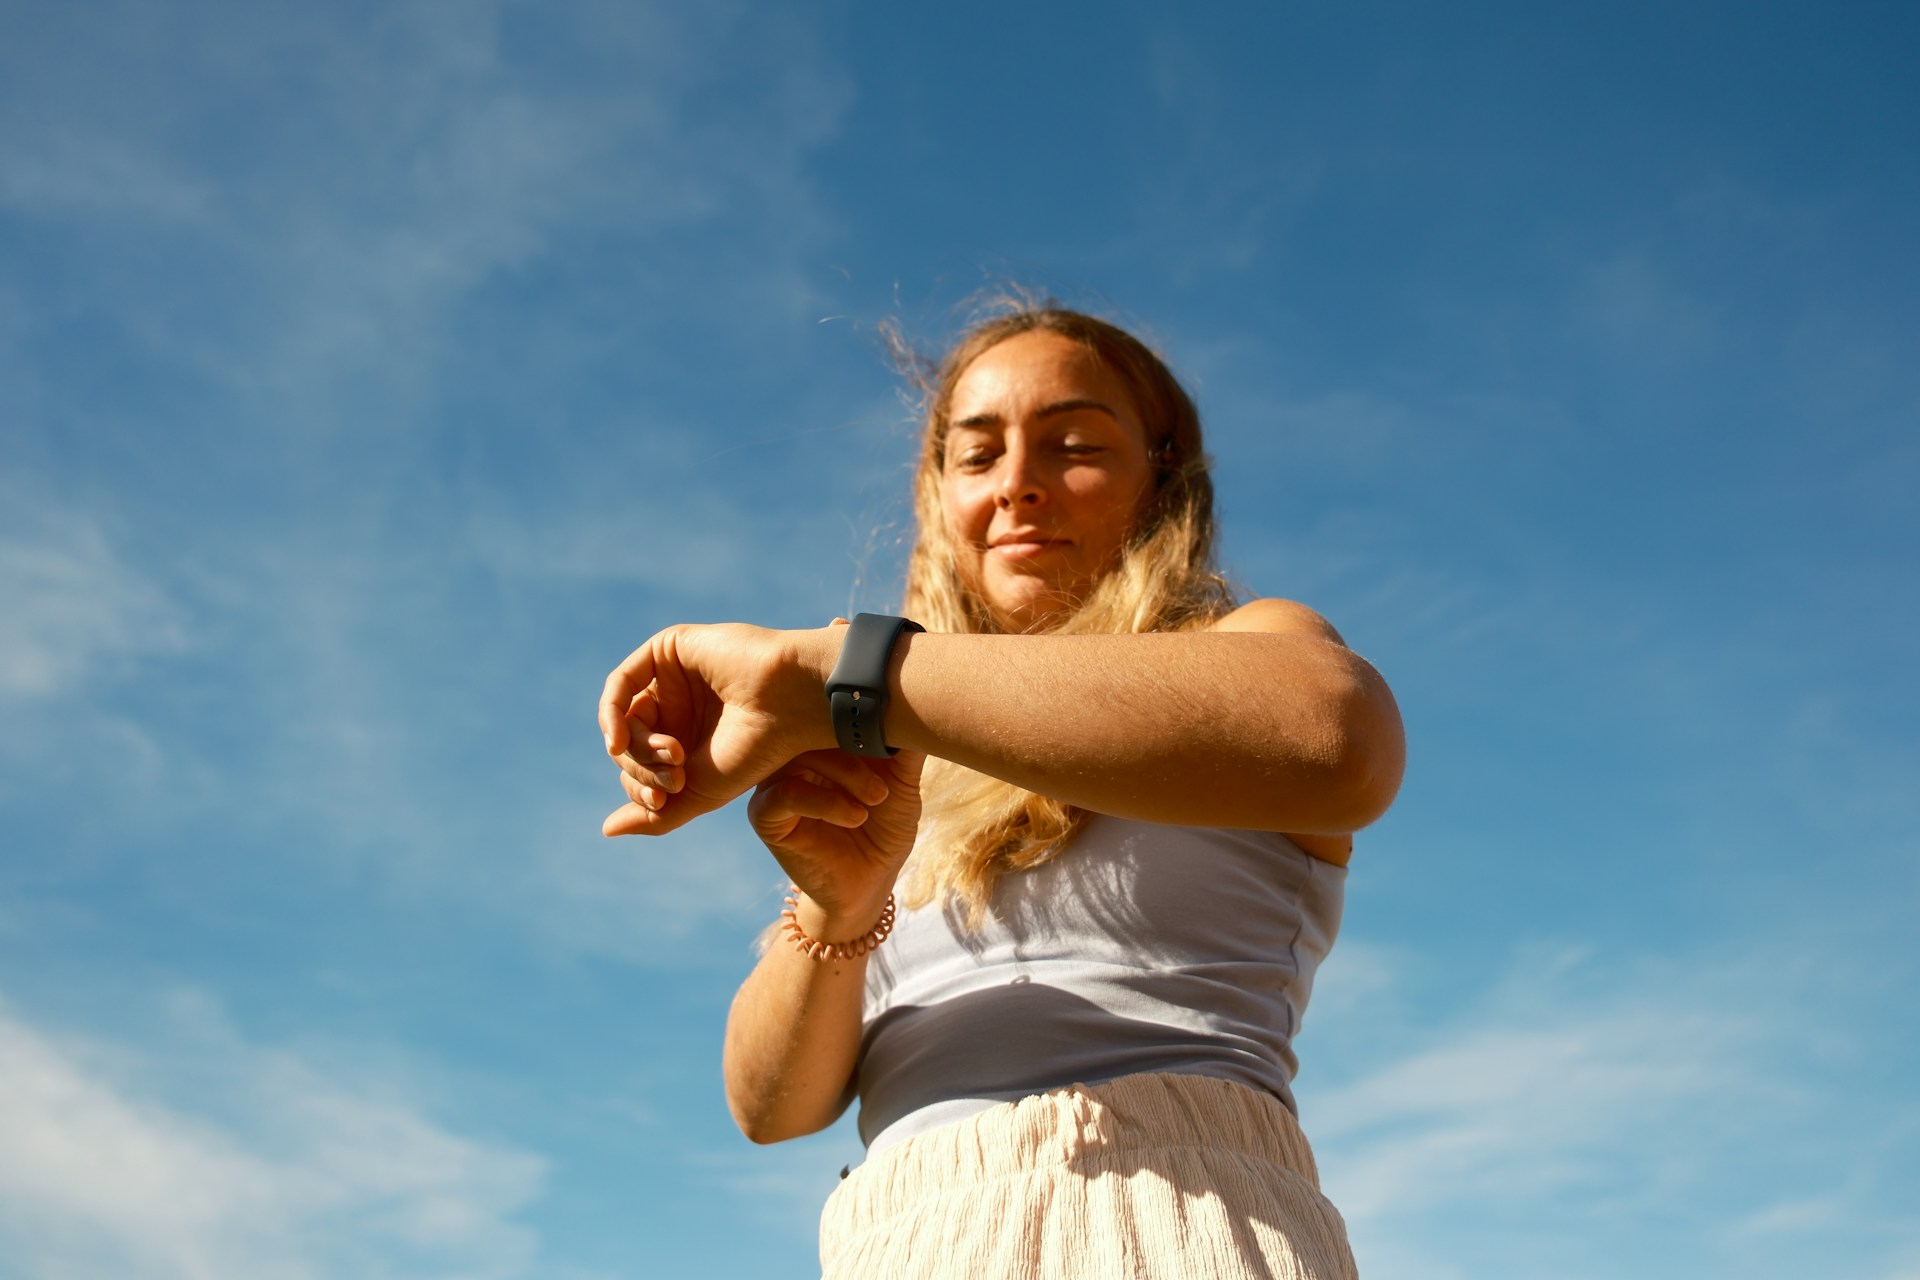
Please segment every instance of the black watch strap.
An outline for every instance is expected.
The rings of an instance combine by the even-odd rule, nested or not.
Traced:
[[[883,719],[889,698],[888,669],[893,648],[902,634],[925,631],[922,625],[901,617],[863,613],[856,615],[847,628],[841,653],[826,686],[835,733],[841,749],[856,755],[882,758],[896,754],[897,749],[885,745]]]

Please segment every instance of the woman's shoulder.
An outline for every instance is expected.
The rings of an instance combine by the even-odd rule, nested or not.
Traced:
[[[1211,628],[1216,631],[1259,632],[1309,636],[1345,646],[1339,633],[1326,618],[1305,604],[1280,598],[1260,598],[1242,605],[1217,620]]]

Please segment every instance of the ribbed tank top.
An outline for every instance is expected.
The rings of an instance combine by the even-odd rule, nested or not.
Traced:
[[[1310,857],[1284,836],[1272,833],[1158,825],[1095,815],[1064,853],[1032,870],[1004,877],[996,887],[993,915],[976,934],[966,932],[956,907],[902,911],[891,937],[869,963],[859,1075],[859,1130],[872,1151],[996,1105],[1074,1083],[1091,1084],[1146,1071],[1217,1076],[1268,1091],[1294,1108],[1290,1084],[1298,1065],[1292,1047],[1318,966],[1333,945],[1342,909],[1345,869]]]

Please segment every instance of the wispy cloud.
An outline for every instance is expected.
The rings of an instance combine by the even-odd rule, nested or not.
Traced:
[[[1361,1221],[1456,1201],[1509,1203],[1608,1180],[1622,1127],[1643,1129],[1704,1099],[1723,1097],[1727,1081],[1744,1078],[1738,1067],[1763,1030],[1726,1014],[1691,1008],[1629,1006],[1540,1022],[1498,1019],[1443,1035],[1436,1043],[1318,1099],[1314,1112],[1318,1132],[1341,1153],[1336,1162],[1347,1213]]]
[[[544,1162],[529,1154],[459,1136],[406,1100],[237,1034],[203,999],[185,995],[174,1001],[173,1044],[162,1048],[85,1039],[35,1026],[17,1012],[0,1007],[0,1227],[0,1257],[17,1273],[84,1278],[135,1275],[162,1280],[224,1280],[235,1275],[287,1280],[355,1277],[405,1258],[403,1274],[502,1277],[526,1274],[539,1242],[514,1216],[540,1193]]]
[[[760,286],[784,277],[803,295],[799,259],[826,224],[803,170],[807,155],[834,132],[851,96],[804,21],[727,6],[583,5],[542,15],[540,41],[508,41],[509,5],[405,1],[364,17],[285,4],[196,6],[159,17],[132,4],[48,17],[0,58],[11,92],[0,99],[0,124],[11,140],[0,160],[0,205],[24,216],[19,232],[87,246],[69,259],[59,313],[93,313],[183,374],[221,389],[258,429],[348,427],[375,411],[384,425],[432,400],[455,312],[488,282],[538,262],[574,261],[582,244],[598,246],[588,276],[683,293],[678,314],[696,311],[700,298],[659,238],[720,225],[747,247],[737,270]],[[700,104],[718,76],[758,64],[745,101],[720,112]],[[644,307],[592,316],[597,325],[633,326]],[[556,311],[603,305],[583,288],[552,304]],[[167,236],[168,253],[152,257],[138,248],[149,234]]]
[[[792,617],[831,612],[853,555],[844,519],[724,489],[745,467],[687,452],[700,431],[627,397],[664,371],[659,341],[709,324],[723,364],[768,356],[764,335],[806,310],[813,253],[833,229],[807,168],[851,104],[851,89],[810,18],[737,5],[573,4],[528,19],[512,6],[411,0],[360,13],[278,2],[146,9],[114,0],[85,14],[51,10],[0,50],[0,197],[10,241],[44,268],[0,281],[1,405],[23,400],[37,475],[67,505],[27,520],[0,515],[0,698],[35,699],[36,719],[9,714],[3,733],[21,759],[57,757],[75,780],[101,757],[195,779],[164,790],[169,814],[191,805],[227,846],[271,828],[260,856],[334,858],[377,847],[382,877],[464,880],[476,858],[518,883],[526,847],[499,832],[534,828],[549,799],[524,765],[564,732],[542,688],[521,647],[557,652],[608,615],[634,616],[596,666],[662,624],[660,600],[710,616]],[[539,860],[557,878],[537,904],[605,892],[603,866]],[[37,860],[61,868],[62,802],[39,793]],[[587,753],[598,668],[564,696]],[[138,720],[120,713],[103,676],[143,676]],[[116,819],[136,811],[123,774],[95,805]],[[157,673],[152,660],[192,640],[193,671]],[[168,863],[170,875],[217,874],[188,857]],[[159,476],[127,462],[129,440]],[[485,816],[463,800],[490,788]],[[566,829],[592,831],[591,805]]]
[[[686,1159],[692,1176],[712,1186],[716,1192],[745,1207],[759,1229],[779,1232],[798,1256],[810,1256],[817,1248],[819,1220],[824,1203],[837,1186],[841,1168],[860,1163],[865,1154],[850,1113],[823,1133],[769,1147],[748,1147],[741,1143],[727,1150],[692,1153]],[[793,1267],[793,1275],[805,1268]]]
[[[1868,1240],[1888,1260],[1920,1243],[1920,1231],[1896,1224],[1907,1160],[1892,1149],[1855,1149],[1844,1170],[1823,1169],[1820,1154],[1873,1126],[1909,1129],[1920,1117],[1911,1105],[1833,1096],[1819,1059],[1844,1034],[1805,1008],[1806,975],[1788,976],[1763,950],[1675,959],[1605,957],[1577,950],[1520,955],[1498,988],[1433,1021],[1409,1015],[1409,978],[1382,980],[1391,953],[1365,948],[1364,985],[1348,995],[1341,1021],[1367,1020],[1373,1048],[1350,1056],[1347,1080],[1328,1088],[1319,1069],[1302,1101],[1330,1193],[1350,1221],[1366,1271],[1376,1276],[1499,1275],[1609,1273],[1556,1244],[1556,1239],[1650,1242],[1677,1228],[1688,1243],[1670,1258],[1679,1269],[1789,1275],[1798,1252],[1848,1241],[1857,1258]],[[1624,1256],[1649,1245],[1623,1243]]]
[[[1705,300],[1686,289],[1646,251],[1623,248],[1592,266],[1575,294],[1574,319],[1582,331],[1617,354],[1666,367],[1684,366],[1709,350],[1720,335],[1719,323]]]
[[[174,652],[186,646],[188,631],[181,607],[129,560],[101,521],[78,509],[59,507],[27,491],[21,477],[0,477],[0,599],[7,603],[0,611],[0,698],[44,698],[65,694],[101,676],[101,668],[137,655]]]
[[[0,612],[0,695],[11,703],[0,745],[9,766],[6,787],[44,803],[63,786],[92,812],[154,827],[179,821],[251,859],[287,859],[301,876],[353,862],[398,896],[458,905],[542,943],[650,964],[680,964],[672,943],[721,921],[744,939],[769,908],[778,871],[735,812],[667,841],[604,841],[597,823],[621,798],[592,727],[592,700],[606,666],[672,616],[637,617],[553,705],[515,657],[530,641],[551,652],[566,647],[567,615],[512,624],[506,639],[476,633],[472,603],[454,583],[482,578],[513,598],[574,599],[634,573],[660,594],[711,613],[803,620],[847,574],[846,559],[825,566],[769,512],[732,512],[714,492],[680,491],[659,512],[709,530],[708,550],[634,540],[579,511],[559,510],[548,528],[529,510],[478,508],[474,519],[384,555],[354,533],[328,542],[311,533],[229,551],[224,562],[184,567],[155,548],[112,536],[105,515],[16,491],[0,536],[0,590],[14,607]],[[164,873],[216,901],[226,891],[218,854],[182,853]],[[84,881],[89,863],[64,857],[63,821],[22,844],[52,875]],[[109,759],[116,784],[102,796],[94,775]],[[167,666],[185,656],[196,670],[188,684]],[[251,745],[237,754],[222,745],[236,731]]]

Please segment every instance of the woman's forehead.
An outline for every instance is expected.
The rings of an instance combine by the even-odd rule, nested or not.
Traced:
[[[1105,406],[1117,417],[1132,416],[1138,411],[1125,380],[1082,342],[1050,331],[1032,330],[1000,341],[974,357],[956,379],[943,416],[952,425],[971,419],[1001,418],[1008,412],[1031,412],[1059,402],[1082,401]]]

